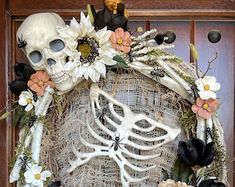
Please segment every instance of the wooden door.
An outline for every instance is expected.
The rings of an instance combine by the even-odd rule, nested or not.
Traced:
[[[208,61],[216,50],[219,54],[219,62],[215,66],[212,73],[217,76],[224,86],[223,91],[220,96],[224,104],[221,107],[220,119],[224,125],[225,135],[229,155],[228,162],[228,169],[231,186],[233,186],[233,177],[235,181],[235,176],[232,172],[235,165],[233,161],[235,153],[234,144],[235,139],[234,132],[234,101],[234,89],[235,85],[234,76],[235,48],[234,44],[235,36],[235,2],[228,0],[193,0],[189,1],[181,0],[150,0],[125,0],[126,5],[130,13],[130,29],[134,31],[136,27],[141,26],[146,30],[152,28],[156,28],[161,32],[168,30],[174,30],[177,35],[177,39],[175,43],[176,47],[173,52],[182,57],[185,62],[190,62],[190,51],[188,46],[189,42],[197,44],[201,55],[200,64],[203,69],[206,64],[202,63]],[[15,62],[27,62],[22,52],[17,48],[15,35],[16,31],[20,24],[26,17],[32,13],[50,11],[56,12],[62,16],[67,20],[74,16],[79,17],[80,11],[84,9],[87,3],[94,4],[97,8],[101,8],[103,4],[101,0],[32,0],[1,0],[0,5],[0,40],[0,60],[1,65],[0,72],[0,109],[9,104],[11,97],[7,86],[9,81],[14,77],[12,70]],[[9,168],[8,166],[10,161],[14,156],[14,151],[17,135],[16,131],[11,124],[12,119],[9,118],[4,121],[0,121],[0,186],[5,187],[13,186],[8,183]],[[210,29],[220,29],[222,33],[222,39],[220,43],[213,45],[208,42],[206,35]]]

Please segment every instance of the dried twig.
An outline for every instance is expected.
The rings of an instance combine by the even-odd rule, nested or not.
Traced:
[[[212,60],[208,62],[208,65],[207,69],[201,78],[204,78],[205,76],[211,68],[210,68],[212,63],[217,59],[218,55],[217,51],[215,56],[213,60],[212,58]]]

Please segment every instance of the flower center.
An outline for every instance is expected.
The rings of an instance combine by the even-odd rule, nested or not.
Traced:
[[[41,179],[41,175],[42,174],[38,173],[34,175],[34,177],[36,180],[40,180]]]
[[[206,110],[209,108],[209,105],[205,103],[203,106],[203,109]]]
[[[124,42],[123,41],[120,37],[117,41],[117,44],[120,45]]]
[[[87,58],[91,53],[92,48],[91,47],[89,44],[85,43],[82,43],[84,44],[80,44],[78,47],[79,52],[80,51],[82,56],[85,58]]]
[[[99,46],[98,42],[95,39],[91,38],[85,37],[83,38],[78,40],[77,43],[78,41],[77,50],[82,53],[81,54],[80,60],[82,64],[91,63],[93,63],[95,60],[97,56],[99,56],[98,50]]]
[[[38,84],[41,88],[44,84],[44,83],[41,79],[38,83]]]
[[[32,99],[30,98],[28,98],[27,101],[28,104],[32,104]]]
[[[204,89],[205,91],[209,91],[210,89],[210,85],[206,84],[205,86],[204,84]]]

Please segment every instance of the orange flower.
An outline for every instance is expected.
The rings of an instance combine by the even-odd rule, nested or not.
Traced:
[[[47,86],[51,86],[49,87],[54,88],[55,86],[55,84],[53,82],[49,81],[49,77],[50,78],[48,74],[44,71],[37,71],[36,73],[31,75],[30,79],[27,84],[29,88],[33,91],[35,91],[38,96],[43,96],[44,94],[44,92]]]
[[[115,49],[123,52],[126,53],[130,52],[131,38],[130,33],[126,31],[126,32],[121,28],[117,28],[114,33],[113,31],[110,38],[112,45],[112,47]]]

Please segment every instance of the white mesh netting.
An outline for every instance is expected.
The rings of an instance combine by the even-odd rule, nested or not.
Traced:
[[[44,155],[48,155],[42,159],[56,174],[56,178],[60,179],[65,187],[88,187],[97,186],[108,187],[121,186],[119,172],[119,168],[115,162],[108,157],[97,157],[92,159],[85,164],[77,168],[71,173],[67,173],[67,169],[70,167],[68,159],[77,159],[72,152],[73,144],[77,150],[85,152],[91,152],[90,148],[85,147],[81,144],[79,136],[79,131],[84,139],[91,143],[101,144],[91,136],[87,129],[87,123],[101,136],[107,139],[111,139],[95,124],[90,104],[89,91],[87,84],[79,84],[67,97],[67,102],[62,118],[58,119],[54,118],[56,128],[54,149],[49,146],[43,148]],[[175,93],[158,83],[134,71],[130,72],[115,73],[111,71],[107,74],[107,79],[98,82],[100,88],[111,95],[120,102],[130,107],[133,112],[142,113],[155,120],[159,120],[172,127],[178,126],[179,115],[188,103]],[[176,140],[153,151],[142,151],[129,147],[127,148],[132,152],[143,155],[148,155],[161,153],[160,157],[147,161],[143,161],[127,158],[132,163],[141,166],[148,166],[155,164],[157,167],[147,172],[136,172],[128,168],[127,170],[131,176],[136,177],[151,176],[142,183],[132,183],[131,186],[156,186],[158,182],[162,180],[162,169],[170,171],[176,158],[178,141],[184,139],[184,135],[182,132]],[[164,134],[163,130],[156,129],[150,133],[141,135],[150,137],[154,137]],[[107,107],[107,101],[102,96],[99,100],[102,109]],[[144,120],[137,124],[142,127],[147,127],[148,125]],[[134,142],[144,145],[150,144],[134,139]],[[105,127],[113,128],[104,120]],[[118,107],[114,109],[120,113],[122,112]]]

